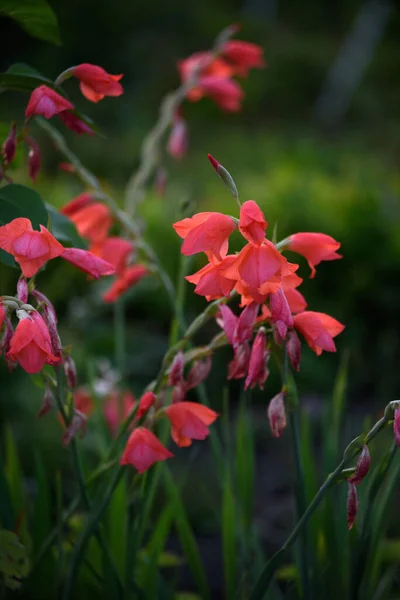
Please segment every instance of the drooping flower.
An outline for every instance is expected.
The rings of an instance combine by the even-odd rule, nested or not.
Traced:
[[[90,194],[84,193],[77,197],[62,208],[61,212],[73,222],[78,232],[82,237],[87,239],[94,244],[103,243],[107,236],[112,223],[112,217],[109,208],[104,204],[100,202],[94,202]]]
[[[28,296],[29,294],[28,285],[27,281],[23,275],[19,278],[17,285],[17,296],[20,301],[25,305],[28,301]],[[1,321],[0,323],[0,328],[1,326]]]
[[[62,255],[66,250],[52,235],[44,226],[40,225],[40,231],[33,230],[32,225],[29,219],[21,217],[14,220],[0,228],[0,248],[11,254],[19,264],[25,277],[29,278],[36,274],[39,269],[49,260]]]
[[[347,514],[348,530],[351,530],[354,524],[357,515],[358,509],[358,503],[357,490],[355,484],[348,482],[347,510]]]
[[[195,360],[188,374],[186,385],[186,391],[198,387],[202,382],[206,380],[211,370],[212,364],[212,360],[210,355],[203,360]]]
[[[210,433],[208,426],[214,422],[218,415],[215,411],[203,405],[197,403],[184,401],[178,403],[172,404],[164,410],[171,423],[171,434],[173,439],[178,446],[182,447],[191,445],[193,440],[204,440]]]
[[[252,200],[248,200],[241,206],[240,213],[239,229],[244,238],[249,242],[257,246],[259,246],[263,241],[265,237],[265,232],[268,225],[262,212],[257,203]]]
[[[40,115],[47,119],[49,119],[55,115],[67,110],[74,110],[74,106],[69,101],[49,87],[43,85],[34,89],[31,95],[26,109],[25,116],[28,118],[34,115]]]
[[[371,461],[370,453],[367,445],[365,443],[359,456],[356,465],[356,469],[354,473],[347,481],[351,484],[358,485],[364,478],[367,474],[369,470]]]
[[[188,147],[188,130],[186,122],[179,114],[174,119],[168,140],[166,148],[169,155],[176,159],[180,159],[184,157],[187,151]]]
[[[4,159],[5,165],[9,165],[13,160],[15,156],[16,152],[17,145],[16,130],[16,124],[14,121],[11,126],[10,131],[7,137],[2,146],[2,152]]]
[[[165,460],[174,456],[169,450],[163,446],[154,433],[145,427],[140,427],[133,430],[130,436],[120,461],[121,465],[131,464],[136,468],[139,473],[143,473],[156,462]]]
[[[101,259],[92,253],[86,250],[75,248],[66,248],[60,258],[62,258],[82,271],[95,278],[98,279],[102,276],[113,275],[115,272],[113,265],[102,259]]]
[[[323,350],[330,352],[336,352],[336,347],[333,338],[340,334],[344,330],[345,326],[332,317],[324,313],[310,311],[306,311],[293,316],[294,326],[304,337],[307,343],[310,347],[317,355],[321,354]]]
[[[103,300],[108,303],[114,302],[119,298],[129,289],[141,280],[145,276],[150,272],[147,267],[141,264],[137,264],[125,268],[114,281],[109,289],[107,290],[103,296]]]
[[[254,68],[262,68],[266,66],[263,57],[263,49],[258,45],[244,41],[238,40],[229,40],[224,45],[222,49],[222,55],[234,68],[236,74],[243,77],[247,76],[249,69]]]
[[[205,252],[209,258],[213,257],[220,262],[227,255],[228,249],[228,239],[231,233],[235,230],[236,226],[232,218],[221,213],[211,212],[204,212],[182,220],[173,224],[175,231],[184,241],[181,248],[182,254],[189,256],[201,252]]]
[[[291,235],[288,239],[287,248],[305,257],[310,267],[311,271],[310,277],[313,278],[317,272],[315,268],[320,262],[341,259],[343,257],[336,252],[340,247],[340,243],[330,236],[322,233],[310,233],[304,232]]]
[[[13,336],[11,340],[9,349],[7,353],[7,358],[18,362],[27,373],[32,374],[39,372],[46,363],[52,365],[58,363],[60,358],[52,354],[51,340],[49,333],[43,319],[37,311],[33,311],[29,314],[25,311],[21,310],[16,312],[20,320],[16,328]]]
[[[84,133],[93,136],[94,132],[87,123],[78,117],[74,112],[70,111],[63,111],[59,113],[58,112],[58,116],[65,126],[79,135],[84,134]]]
[[[266,380],[269,374],[267,363],[269,357],[269,353],[266,348],[266,334],[265,330],[262,326],[258,331],[252,347],[248,372],[245,383],[244,389],[247,390],[248,388],[253,389],[258,384],[262,391]]]
[[[270,426],[273,437],[280,437],[287,424],[284,400],[286,394],[282,391],[272,398],[268,406],[267,412]]]
[[[248,372],[249,368],[249,364],[251,355],[251,351],[249,343],[245,342],[236,349],[233,360],[229,363],[228,368],[228,380],[235,379],[240,379],[246,376]]]
[[[123,76],[122,74],[116,75],[112,75],[106,72],[101,66],[84,63],[68,69],[80,82],[80,88],[83,95],[89,100],[96,103],[106,96],[116,97],[122,95],[124,90],[122,86],[119,82]]]
[[[288,302],[285,293],[281,287],[274,293],[270,297],[270,302],[271,320],[276,326],[279,334],[282,339],[286,338],[287,329],[293,327],[294,322]]]
[[[77,371],[75,362],[70,354],[64,354],[63,367],[67,383],[68,389],[74,389],[77,384]]]

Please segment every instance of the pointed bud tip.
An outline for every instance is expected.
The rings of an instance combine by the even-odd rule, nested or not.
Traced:
[[[208,159],[215,170],[218,174],[218,167],[220,167],[221,166],[219,162],[210,154],[207,155]]]

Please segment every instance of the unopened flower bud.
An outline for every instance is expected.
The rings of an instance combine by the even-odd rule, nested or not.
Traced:
[[[208,154],[208,158],[211,164],[216,172],[227,187],[234,197],[238,199],[239,197],[238,191],[235,183],[232,177],[228,171],[210,154]]]
[[[168,376],[168,386],[174,386],[178,384],[183,382],[184,378],[183,373],[184,375],[184,356],[182,351],[179,351],[175,356],[172,363]]]
[[[253,335],[253,327],[255,323],[258,313],[259,309],[259,304],[252,302],[243,309],[237,323],[234,334],[234,345],[238,346],[251,339]]]
[[[357,514],[358,508],[358,503],[357,490],[355,484],[348,482],[347,510],[347,514],[348,530],[351,530],[353,526]]]
[[[295,329],[290,329],[287,338],[286,347],[286,351],[290,362],[294,370],[298,372],[300,368],[301,356],[301,343]]]
[[[28,299],[28,286],[27,281],[24,276],[21,276],[18,281],[17,286],[17,296],[20,301],[25,304],[27,303]]]
[[[10,349],[10,345],[12,337],[13,337],[14,331],[11,321],[5,316],[3,321],[4,325],[4,331],[0,343],[0,352],[3,350],[6,363],[7,367],[10,372],[14,370],[18,363],[15,361],[7,357],[7,354]]]
[[[236,349],[234,359],[229,363],[228,368],[228,380],[235,379],[240,379],[246,376],[248,371],[251,352],[250,346],[247,341]]]
[[[261,327],[258,331],[252,347],[247,377],[245,383],[244,389],[247,390],[248,388],[253,389],[258,384],[262,391],[266,380],[269,374],[269,371],[267,367],[267,362],[269,358],[269,353],[266,348],[266,333],[265,328]]]
[[[169,138],[167,144],[167,151],[173,158],[177,159],[181,159],[186,154],[188,147],[188,135],[187,126],[185,120],[180,116],[176,116],[173,123]]]
[[[287,424],[286,414],[284,401],[286,393],[282,391],[272,398],[269,404],[267,412],[271,430],[273,437],[280,437]]]
[[[358,459],[355,472],[348,480],[348,482],[353,484],[358,485],[367,474],[369,470],[370,466],[371,459],[369,450],[366,444],[363,447]]]
[[[75,166],[71,163],[67,162],[60,162],[58,166],[59,169],[65,172],[70,173],[74,173],[76,169],[75,170]]]
[[[43,318],[45,322],[49,332],[51,340],[53,352],[56,356],[61,356],[62,352],[62,347],[57,327],[57,317],[55,309],[51,301],[42,293],[38,290],[34,288],[31,293],[39,302],[42,306],[43,314]]]
[[[400,406],[394,410],[394,423],[393,427],[394,431],[394,435],[397,446],[399,446],[400,448]]]
[[[155,403],[157,398],[155,394],[153,392],[149,391],[144,394],[140,400],[139,405],[136,416],[136,420],[140,420],[149,410]]]
[[[71,421],[69,425],[63,434],[62,441],[65,446],[69,444],[78,432],[81,431],[83,436],[86,432],[86,428],[87,420],[85,415],[80,411],[74,408],[74,413]]]
[[[50,386],[46,385],[45,392],[43,398],[42,406],[41,407],[37,415],[37,419],[45,415],[52,410],[54,403],[54,396],[50,387]]]
[[[184,401],[185,399],[187,389],[186,384],[183,380],[182,382],[177,383],[173,389],[171,403],[173,404]]]
[[[270,296],[270,301],[271,321],[275,324],[279,334],[282,339],[286,339],[287,329],[294,326],[293,319],[290,308],[283,290],[282,287]]]
[[[204,360],[196,360],[193,364],[192,368],[189,372],[187,382],[187,390],[194,388],[201,384],[208,376],[210,372],[212,365],[212,361],[211,356],[207,356]]]
[[[26,141],[30,147],[28,155],[28,163],[29,175],[35,184],[38,173],[40,172],[41,163],[41,156],[40,149],[36,141],[31,137],[27,137]]]
[[[67,383],[69,389],[75,388],[77,384],[77,374],[75,362],[69,354],[64,355],[64,361],[63,365]]]
[[[7,165],[11,163],[15,157],[17,144],[16,141],[16,124],[17,123],[13,122],[8,136],[4,143],[3,142],[2,151],[4,158],[5,164]]]

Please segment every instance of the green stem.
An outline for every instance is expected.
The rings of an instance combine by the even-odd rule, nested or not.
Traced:
[[[248,600],[259,600],[263,598],[272,580],[274,574],[276,570],[282,562],[287,552],[291,547],[307,523],[309,518],[318,506],[325,495],[335,480],[340,474],[345,465],[346,461],[343,459],[332,473],[328,477],[299,521],[279,551],[268,561],[261,574]],[[305,596],[304,598],[309,598]]]

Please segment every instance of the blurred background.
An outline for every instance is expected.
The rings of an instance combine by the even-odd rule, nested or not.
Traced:
[[[242,25],[237,37],[263,46],[268,68],[254,71],[242,83],[246,94],[241,113],[225,114],[209,99],[183,105],[183,113],[189,127],[189,153],[177,163],[165,154],[162,162],[169,176],[164,198],[151,190],[137,212],[146,234],[174,281],[178,280],[180,242],[170,223],[203,209],[236,214],[236,205],[207,162],[207,152],[212,153],[233,175],[242,199],[254,199],[260,204],[269,223],[269,236],[276,225],[279,239],[298,231],[322,231],[342,242],[343,260],[319,265],[316,278],[310,281],[308,265],[300,258],[303,289],[311,310],[329,313],[347,326],[337,341],[338,354],[317,357],[305,346],[298,385],[306,406],[316,416],[329,399],[342,356],[348,356],[348,422],[361,423],[366,414],[378,415],[388,401],[398,398],[400,353],[399,283],[400,279],[400,142],[400,14],[395,2],[346,0],[331,2],[280,0],[220,0],[153,2],[55,0],[52,4],[60,24],[62,46],[55,47],[30,37],[9,19],[0,18],[1,71],[18,62],[25,62],[52,79],[67,67],[84,62],[99,64],[112,73],[123,73],[124,95],[117,99],[108,98],[96,105],[87,102],[72,81],[64,85],[73,102],[95,121],[102,135],[82,138],[66,131],[68,143],[122,204],[127,177],[138,167],[141,141],[156,119],[162,96],[179,85],[176,62],[198,50],[207,50],[220,29],[233,22]],[[107,282],[87,284],[84,276],[55,260],[38,279],[38,286],[53,300],[59,312],[61,336],[72,345],[80,380],[83,384],[99,358],[114,362],[113,309],[100,301]],[[171,314],[168,302],[155,278],[146,278],[125,299],[127,318],[126,386],[138,395],[156,374],[167,345]],[[11,377],[1,362],[0,420],[16,424],[20,447],[28,464],[31,444],[39,444],[50,468],[67,459],[59,443],[60,429],[32,419],[40,407],[42,393],[19,368]],[[38,129],[36,136],[42,148],[43,166],[35,187],[46,201],[60,206],[85,189],[69,174],[58,170],[60,158]],[[0,96],[2,140],[12,118],[22,122],[27,95],[6,93]],[[214,406],[221,409],[229,350],[216,355],[208,387]],[[269,436],[265,414],[266,401],[280,389],[278,375],[273,371],[264,393],[254,392],[252,402],[263,418],[258,426],[263,440]],[[206,305],[187,284],[185,309],[189,320]],[[18,273],[0,265],[1,292],[12,295]],[[240,393],[241,383],[228,386],[233,412]],[[200,334],[197,342],[204,343],[218,330],[213,323]],[[26,181],[23,156],[14,181]],[[196,258],[184,267],[189,274],[204,263]]]

